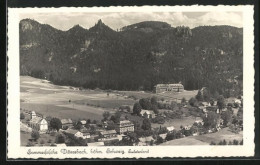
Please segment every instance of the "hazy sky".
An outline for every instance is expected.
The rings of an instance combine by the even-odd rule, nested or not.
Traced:
[[[129,12],[117,12],[113,13],[109,12],[105,13],[97,13],[69,12],[59,13],[45,13],[21,14],[20,19],[30,18],[35,20],[41,23],[48,24],[58,29],[63,30],[67,30],[74,26],[78,24],[85,28],[89,29],[90,27],[94,26],[96,22],[100,19],[107,25],[115,30],[128,25],[144,21],[161,21],[166,22],[172,25],[173,27],[182,25],[191,27],[192,28],[197,26],[206,25],[229,25],[239,27],[243,27],[243,20],[241,12],[145,12],[141,13]]]

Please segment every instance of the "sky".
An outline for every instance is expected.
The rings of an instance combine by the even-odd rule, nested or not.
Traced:
[[[172,27],[181,26],[188,26],[192,28],[199,26],[210,25],[212,26],[217,25],[228,25],[238,27],[243,27],[243,19],[242,12],[226,12],[220,11],[222,12],[115,12],[99,13],[101,12],[94,13],[74,12],[46,13],[24,13],[20,15],[20,20],[27,18],[32,19],[44,24],[48,24],[58,29],[65,31],[76,25],[79,25],[87,29],[95,25],[95,24],[99,19],[114,30],[119,29],[125,26],[144,21],[160,21],[169,23]]]

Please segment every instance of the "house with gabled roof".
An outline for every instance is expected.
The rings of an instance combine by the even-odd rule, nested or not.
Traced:
[[[62,127],[62,129],[69,128],[73,127],[73,121],[69,118],[67,119],[61,119]]]

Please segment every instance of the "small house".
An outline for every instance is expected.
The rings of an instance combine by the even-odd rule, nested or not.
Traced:
[[[98,139],[102,141],[103,140],[115,138],[117,137],[117,132],[114,130],[105,130],[107,131],[101,131],[99,134],[99,138],[101,139]]]
[[[71,119],[61,119],[62,127],[62,129],[70,128],[73,127],[73,123]]]
[[[45,132],[45,134],[48,130],[48,122],[43,118],[36,116],[36,113],[33,111],[32,110],[31,116],[31,120],[29,121],[29,125],[31,128],[40,132],[43,133]]]
[[[150,145],[151,141],[155,141],[152,136],[147,136],[149,137],[145,137],[139,138],[139,141],[138,146],[146,146]]]
[[[169,126],[171,127],[166,127],[167,131],[170,133],[171,133],[175,130],[174,126]]]
[[[155,113],[151,110],[146,110],[142,109],[140,113],[141,116],[144,117],[151,118],[155,118],[156,117]]]
[[[164,141],[167,135],[167,133],[163,134],[159,134],[160,138],[161,137]]]
[[[87,122],[86,120],[81,120],[80,123],[81,125],[85,126]]]
[[[73,129],[66,129],[68,130],[64,130],[63,133],[68,136],[72,138],[72,137],[76,137],[74,136],[80,131]]]

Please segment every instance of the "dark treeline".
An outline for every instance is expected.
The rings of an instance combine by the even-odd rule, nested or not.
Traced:
[[[198,89],[205,86],[209,88],[212,93],[226,94],[229,95],[235,91],[240,93],[242,88],[242,83],[243,52],[242,48],[243,42],[242,38],[243,29],[229,26],[203,26],[192,29],[185,27],[171,27],[169,24],[161,22],[143,22],[125,27],[115,31],[107,26],[100,20],[96,25],[89,29],[85,29],[77,25],[67,31],[60,31],[48,25],[44,25],[29,19],[20,21],[20,75],[28,75],[39,78],[46,78],[58,85],[69,85],[90,88],[112,89],[123,90],[152,90],[154,85],[158,83],[176,83],[181,82],[187,90]]]

